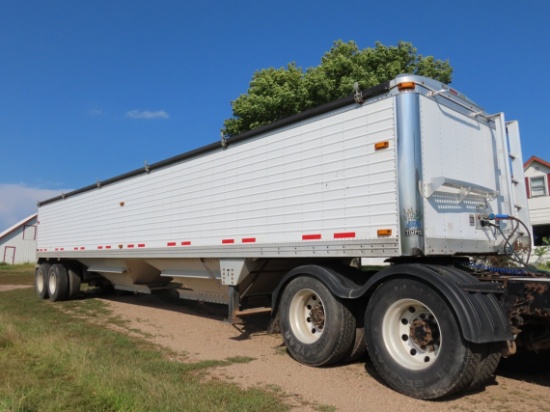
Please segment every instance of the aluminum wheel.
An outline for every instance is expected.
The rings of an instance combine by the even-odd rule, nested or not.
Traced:
[[[480,369],[481,354],[478,345],[474,345],[465,340],[452,307],[437,293],[438,289],[419,280],[403,276],[387,280],[376,289],[369,302],[365,314],[365,338],[370,357],[376,369],[388,384],[402,393],[421,399],[435,399],[455,393],[468,388]],[[401,270],[409,271],[414,275],[419,266],[403,264]]]
[[[52,265],[48,273],[48,294],[51,301],[53,302],[65,300],[68,298],[70,287],[69,283],[69,279],[66,267],[60,263]]]
[[[49,278],[49,283],[48,290],[50,295],[54,295],[56,293],[57,289],[57,280],[55,275],[50,275]]]
[[[316,342],[323,334],[325,323],[325,313],[323,303],[319,295],[310,289],[303,289],[294,295],[290,305],[289,317],[290,325],[296,337],[304,343],[309,344]]]
[[[51,266],[47,263],[40,263],[35,270],[35,280],[34,284],[35,290],[39,298],[44,299],[48,298],[48,284],[49,280],[48,276],[49,270]]]
[[[342,302],[334,297],[325,285],[319,280],[304,274],[293,279],[286,285],[281,295],[279,311],[281,330],[286,347],[293,358],[304,364],[312,366],[324,366],[336,363],[348,356],[353,350],[357,325],[356,320],[349,308]],[[317,267],[307,268],[314,271]]]
[[[437,358],[440,352],[442,339],[439,324],[432,311],[419,301],[411,299],[404,299],[395,302],[388,309],[383,319],[382,329],[383,339],[390,355],[402,366],[412,370],[421,370],[430,367]]]
[[[35,281],[36,289],[37,293],[41,294],[44,293],[46,287],[45,276],[42,270],[37,270],[35,276]]]

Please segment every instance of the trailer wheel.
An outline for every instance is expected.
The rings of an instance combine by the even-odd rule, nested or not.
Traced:
[[[472,381],[468,389],[473,390],[484,386],[493,376],[500,362],[502,356],[500,350],[495,344],[481,345],[486,348],[486,351],[483,356],[479,364],[473,380]]]
[[[72,269],[68,269],[67,273],[68,275],[69,284],[68,293],[68,299],[75,299],[80,294],[81,279],[77,272]]]
[[[69,292],[69,279],[68,275],[67,270],[62,264],[55,264],[51,266],[48,275],[48,290],[49,298],[52,302],[61,301],[67,299]]]
[[[409,396],[421,399],[436,399],[468,388],[477,373],[482,356],[482,351],[486,351],[486,345],[473,345],[463,339],[458,323],[451,308],[435,290],[422,282],[410,279],[395,279],[382,284],[374,293],[367,308],[365,317],[367,350],[375,367],[386,382],[395,389]]]
[[[355,339],[353,345],[349,354],[344,360],[349,363],[354,363],[365,357],[367,350],[364,337],[364,327],[356,328]]]
[[[42,299],[48,299],[48,273],[50,269],[51,265],[47,263],[42,263],[35,269],[35,290],[38,296]]]
[[[311,366],[322,366],[336,363],[349,354],[354,343],[356,330],[356,321],[351,311],[331,294],[325,285],[318,280],[307,276],[302,276],[291,281],[284,290],[281,300],[279,312],[283,337],[287,348],[293,358],[302,363]]]

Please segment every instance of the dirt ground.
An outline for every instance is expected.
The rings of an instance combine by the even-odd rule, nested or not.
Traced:
[[[147,339],[185,355],[191,361],[227,358],[241,356],[252,357],[253,361],[217,368],[214,372],[214,377],[236,383],[245,387],[257,386],[282,393],[295,411],[335,410],[340,411],[405,411],[418,410],[441,411],[496,411],[500,412],[531,411],[550,411],[550,354],[506,359],[499,367],[495,379],[483,390],[458,396],[454,398],[435,402],[420,401],[406,397],[390,389],[381,382],[368,359],[358,363],[325,368],[311,368],[297,363],[286,352],[280,335],[270,335],[266,332],[269,316],[265,314],[250,315],[243,318],[243,324],[233,325],[222,322],[226,314],[226,306],[185,301],[162,295],[115,295],[102,297],[117,315],[129,322],[129,327],[141,331]]]
[[[25,285],[0,285],[0,292],[23,288],[29,288],[29,286]]]
[[[325,368],[312,368],[297,363],[286,352],[280,335],[269,335],[266,331],[269,319],[268,313],[245,316],[241,324],[233,325],[225,322],[226,306],[185,301],[164,295],[128,295],[116,294],[99,297],[112,309],[113,313],[128,322],[127,329],[180,354],[188,361],[219,360],[242,356],[253,358],[250,363],[237,363],[217,368],[213,373],[213,378],[222,379],[246,387],[258,387],[281,393],[293,411],[368,411],[409,412],[413,410],[439,411],[506,412],[527,411],[550,412],[550,353],[512,357],[501,362],[494,380],[483,390],[467,393],[441,401],[423,401],[412,399],[395,392],[382,383],[368,358],[357,363]],[[28,286],[0,285],[0,292]]]

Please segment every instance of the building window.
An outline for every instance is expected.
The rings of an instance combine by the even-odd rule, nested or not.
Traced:
[[[550,238],[550,225],[546,224],[548,225],[537,225],[532,227],[533,229],[533,240],[534,246],[544,246],[544,243],[543,238]]]
[[[23,239],[26,240],[36,240],[36,226],[25,225],[24,228],[23,235]]]
[[[530,178],[531,196],[533,197],[542,196],[546,196],[546,189],[545,180],[543,176],[539,176],[541,177],[534,177]]]

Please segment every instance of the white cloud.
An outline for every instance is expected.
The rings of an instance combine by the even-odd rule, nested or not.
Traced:
[[[33,188],[20,184],[0,184],[0,232],[4,230],[32,214],[37,212],[37,202],[51,198],[59,195],[63,192],[67,193],[71,190],[54,190]]]
[[[126,116],[132,119],[168,119],[169,117],[168,113],[163,110],[156,111],[140,110],[136,109],[130,111],[126,113]]]
[[[93,117],[98,117],[103,115],[103,111],[102,110],[97,108],[93,108],[88,110],[88,114]]]

